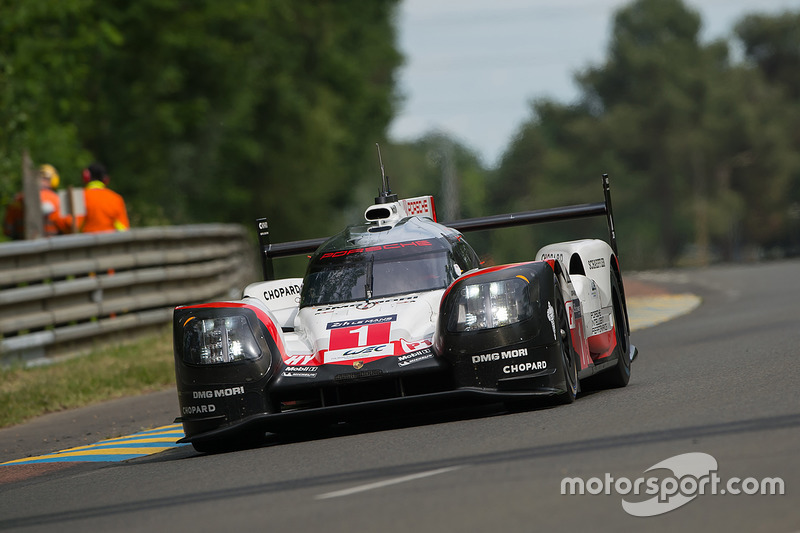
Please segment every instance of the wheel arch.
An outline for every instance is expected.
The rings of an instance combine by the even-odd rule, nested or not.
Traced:
[[[617,283],[620,293],[620,297],[624,312],[626,324],[626,331],[630,334],[630,323],[625,290],[621,269],[617,255],[613,251],[609,260],[610,264],[611,275],[616,277]]]

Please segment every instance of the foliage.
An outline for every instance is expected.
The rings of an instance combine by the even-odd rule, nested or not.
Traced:
[[[793,86],[795,71],[778,69],[773,64],[793,64],[786,57],[800,58],[800,42],[785,38],[796,18],[787,14],[777,21],[764,17],[748,18],[738,28],[755,65],[731,63],[726,42],[700,43],[701,17],[679,0],[638,0],[617,11],[606,61],[577,75],[583,96],[577,104],[565,105],[550,101],[537,101],[532,104],[533,117],[521,126],[519,135],[508,149],[498,170],[498,196],[513,199],[505,205],[512,209],[522,202],[539,207],[597,200],[600,173],[611,174],[622,254],[638,267],[672,265],[684,260],[691,249],[695,250],[695,261],[708,262],[711,249],[725,259],[740,259],[744,248],[784,242],[789,238],[786,218],[793,190],[797,190],[800,166],[793,143],[798,107],[781,86]],[[508,195],[512,187],[519,187],[520,196]],[[772,31],[773,24],[783,31]]]
[[[397,105],[395,76],[402,59],[395,46],[395,0],[299,2],[290,0],[216,1],[148,0],[124,3],[95,0],[11,0],[0,5],[0,203],[19,190],[20,155],[27,147],[36,162],[55,163],[65,185],[79,185],[80,169],[94,159],[104,160],[112,174],[112,186],[125,195],[134,225],[222,221],[251,225],[256,217],[267,216],[274,241],[319,237],[344,223],[358,221],[380,183],[374,143],[379,140],[392,187],[403,196],[435,193],[441,220],[598,201],[600,174],[610,173],[625,267],[640,268],[749,257],[751,249],[800,251],[800,14],[748,15],[735,26],[732,41],[701,42],[701,15],[681,0],[635,0],[617,11],[605,60],[576,74],[582,97],[571,103],[535,99],[496,169],[485,169],[470,148],[439,131],[408,143],[387,143],[383,137]],[[523,259],[542,244],[587,233],[583,222],[513,229],[472,238],[497,261]],[[733,48],[744,51],[740,62],[731,58]],[[604,235],[602,220],[592,234]]]
[[[482,166],[478,155],[459,141],[441,132],[431,132],[413,142],[385,144],[381,146],[383,160],[386,174],[390,179],[390,187],[402,197],[409,197],[433,194],[437,202],[436,206],[442,220],[452,220],[485,215],[486,171]],[[380,184],[378,161],[376,155],[373,166],[375,170],[369,174],[375,177],[366,185],[375,192]]]
[[[126,197],[134,224],[230,221],[251,225],[258,215],[281,220],[289,238],[320,230],[350,200],[349,192],[371,154],[368,148],[383,132],[395,109],[394,76],[401,59],[394,42],[393,16],[396,0],[368,2],[296,2],[289,0],[261,0],[250,2],[147,0],[125,3],[90,0],[14,0],[0,5],[0,147],[0,171],[4,177],[18,176],[20,150],[27,146],[37,162],[51,161],[60,170],[66,185],[79,185],[80,168],[97,158],[109,167],[113,186]],[[18,179],[4,179],[3,199],[20,186]]]
[[[788,13],[775,17],[754,14],[745,17],[736,25],[734,30],[744,49],[746,59],[756,65],[769,83],[778,85],[787,91],[787,95],[795,100],[800,96],[800,13]]]

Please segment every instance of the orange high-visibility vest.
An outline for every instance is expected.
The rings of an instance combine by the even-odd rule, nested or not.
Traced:
[[[86,216],[82,219],[81,232],[124,231],[129,229],[130,225],[124,200],[119,194],[109,189],[101,181],[91,181],[84,189]]]
[[[61,215],[60,200],[58,193],[50,189],[40,189],[40,198],[44,220],[44,235],[51,236],[70,232],[70,219]]]
[[[51,236],[71,232],[71,217],[60,215],[60,199],[58,193],[50,189],[42,188],[40,192],[41,209],[44,218],[43,223],[44,236]],[[24,197],[23,193],[18,193],[7,207],[3,230],[6,235],[15,239],[24,239]]]

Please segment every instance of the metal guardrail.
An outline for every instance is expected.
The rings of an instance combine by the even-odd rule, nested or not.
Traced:
[[[0,243],[0,364],[40,364],[86,351],[103,342],[115,342],[170,323],[174,306],[216,299],[240,298],[242,287],[258,278],[256,249],[242,226],[217,224],[139,228],[127,232],[68,235],[27,241]]]

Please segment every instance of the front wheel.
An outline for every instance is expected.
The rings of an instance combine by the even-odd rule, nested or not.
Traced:
[[[559,354],[558,359],[559,372],[564,381],[564,391],[556,394],[548,398],[544,405],[572,404],[575,400],[578,390],[577,361],[572,345],[572,339],[566,307],[558,283],[555,286],[554,308],[548,308],[548,318],[551,318],[558,347]],[[506,406],[510,412],[526,411],[535,405],[542,405],[542,399],[525,399],[523,400],[510,400],[506,402]]]
[[[569,320],[560,287],[557,284],[555,288],[556,296],[556,306],[555,313],[556,335],[559,347],[564,382],[565,392],[556,396],[556,402],[563,404],[569,404],[574,402],[576,398],[578,389],[577,364],[574,351],[572,347],[572,340]]]

